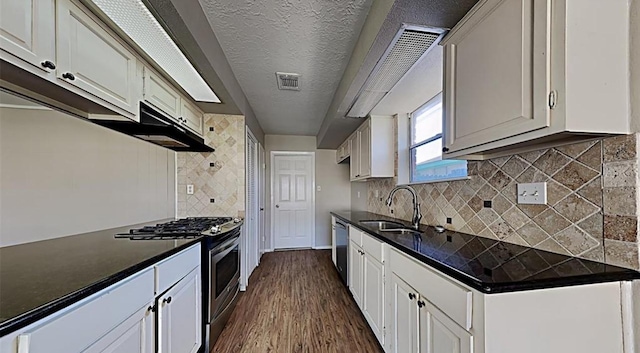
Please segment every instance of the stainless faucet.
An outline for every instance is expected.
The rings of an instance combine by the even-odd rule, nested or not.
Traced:
[[[392,199],[394,195],[398,190],[403,189],[408,190],[412,194],[413,200],[413,205],[414,207],[412,221],[412,227],[417,230],[419,229],[420,219],[421,221],[422,216],[420,212],[420,205],[418,201],[417,193],[415,191],[411,186],[405,185],[399,185],[392,189],[386,201],[386,206],[390,207],[392,203]]]

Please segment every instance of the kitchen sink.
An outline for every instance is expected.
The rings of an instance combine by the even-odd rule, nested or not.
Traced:
[[[370,220],[366,221],[360,221],[359,223],[365,226],[376,229],[381,231],[386,230],[391,230],[400,229],[406,227],[402,224],[397,222],[390,221],[376,220]]]
[[[415,229],[405,228],[397,228],[395,229],[380,229],[381,232],[402,235],[422,235],[422,232],[414,230]]]

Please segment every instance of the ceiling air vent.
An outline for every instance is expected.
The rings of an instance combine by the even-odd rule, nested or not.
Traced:
[[[277,79],[278,83],[278,88],[281,90],[293,90],[298,91],[300,90],[299,85],[299,79],[300,75],[295,73],[290,73],[276,72]]]
[[[365,82],[345,116],[352,118],[362,118],[367,116],[371,111],[398,82],[433,46],[438,44],[446,31],[440,28],[403,25]]]

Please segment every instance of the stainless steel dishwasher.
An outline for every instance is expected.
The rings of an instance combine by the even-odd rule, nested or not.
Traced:
[[[349,239],[348,230],[346,224],[338,220],[337,220],[335,225],[336,227],[336,257],[337,267],[342,280],[346,286],[347,285],[348,267],[348,245]]]

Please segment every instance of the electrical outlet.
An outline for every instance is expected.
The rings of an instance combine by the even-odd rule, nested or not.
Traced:
[[[320,185],[317,185],[316,190],[317,188],[317,192],[321,192],[322,190],[322,189]]]
[[[194,193],[194,185],[190,184],[188,185],[187,185],[186,189],[186,193],[189,195],[193,195]]]
[[[375,190],[374,193],[374,197],[378,198],[379,196],[380,198],[379,194],[379,190]]]
[[[541,183],[527,183],[517,184],[518,204],[547,204],[547,186],[545,181]]]

